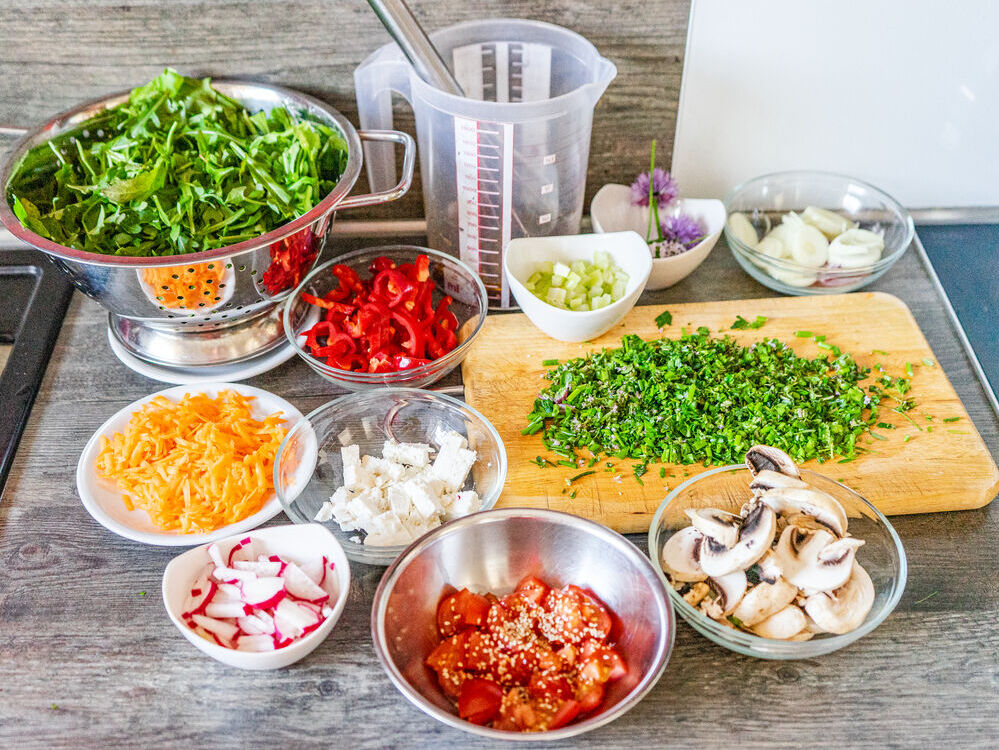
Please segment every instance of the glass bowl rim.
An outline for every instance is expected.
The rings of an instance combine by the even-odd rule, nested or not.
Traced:
[[[686,480],[671,491],[660,504],[651,521],[648,536],[648,551],[650,559],[662,578],[668,594],[678,613],[695,629],[703,628],[710,633],[710,639],[728,648],[755,655],[767,652],[784,657],[807,656],[821,643],[820,653],[828,653],[839,649],[863,637],[878,627],[897,606],[905,589],[908,573],[907,558],[901,540],[893,526],[877,508],[858,492],[828,476],[808,469],[801,469],[803,473],[817,476],[834,483],[861,501],[888,533],[899,559],[899,569],[894,581],[894,590],[875,615],[856,629],[843,634],[832,634],[818,640],[792,641],[765,638],[721,625],[687,603],[668,580],[662,566],[659,539],[661,521],[669,504],[694,483],[721,473],[736,470],[750,471],[744,464],[731,464],[710,469]]]
[[[416,380],[426,376],[434,376],[439,368],[465,355],[473,341],[482,328],[488,313],[488,296],[483,283],[477,273],[462,261],[447,253],[414,245],[396,244],[362,248],[335,257],[313,268],[291,292],[285,301],[282,316],[282,323],[285,335],[296,354],[317,372],[335,379],[360,383],[383,384]],[[450,352],[421,366],[392,372],[372,373],[344,370],[332,367],[319,360],[299,345],[291,320],[292,311],[308,284],[320,273],[335,265],[351,261],[370,254],[387,254],[386,251],[411,251],[415,256],[426,255],[440,260],[444,266],[467,273],[474,282],[476,291],[475,300],[479,316],[478,323],[466,339]]]
[[[875,194],[894,212],[901,216],[905,234],[904,239],[891,253],[881,258],[873,264],[851,268],[828,269],[822,270],[825,275],[833,277],[848,277],[865,273],[875,273],[891,266],[902,256],[912,243],[915,235],[914,221],[908,210],[898,201],[883,190],[868,182],[841,173],[818,170],[785,170],[760,175],[739,183],[728,191],[722,201],[725,208],[726,220],[724,227],[726,242],[733,251],[737,251],[751,259],[755,259],[780,270],[810,273],[819,270],[796,262],[764,255],[732,235],[728,227],[728,218],[732,212],[731,204],[739,193],[756,184],[779,178],[831,178],[856,184]]]
[[[508,459],[504,442],[493,424],[478,411],[465,402],[443,393],[424,389],[394,386],[384,388],[351,392],[341,395],[313,409],[291,428],[282,440],[275,455],[272,472],[272,480],[276,497],[285,513],[293,523],[315,523],[314,519],[308,519],[305,515],[291,509],[294,501],[288,502],[281,487],[280,474],[281,459],[291,438],[307,425],[312,427],[313,417],[332,409],[338,409],[348,402],[360,399],[396,395],[410,395],[429,396],[431,402],[435,400],[452,408],[457,407],[468,411],[478,420],[497,447],[497,489],[489,499],[483,498],[479,512],[492,509],[498,501],[504,488],[508,469]],[[389,564],[414,542],[399,545],[366,547],[362,544],[349,545],[337,538],[349,558],[367,564]],[[334,535],[347,533],[338,529]]]

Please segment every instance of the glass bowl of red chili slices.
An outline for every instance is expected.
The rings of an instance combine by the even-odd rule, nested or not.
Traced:
[[[415,246],[397,245],[362,249],[345,254],[315,268],[289,297],[284,310],[284,328],[287,337],[303,360],[321,376],[351,391],[378,386],[423,387],[440,379],[462,362],[487,315],[488,303],[486,291],[479,277],[464,263],[445,253]],[[301,315],[303,306],[318,307],[320,317]]]
[[[556,740],[586,732],[616,719],[638,703],[661,677],[672,649],[675,623],[672,607],[652,562],[624,537],[599,524],[568,514],[541,509],[507,508],[480,512],[451,522],[419,538],[387,569],[373,600],[371,624],[375,650],[390,679],[412,704],[445,724],[479,735],[504,740]]]

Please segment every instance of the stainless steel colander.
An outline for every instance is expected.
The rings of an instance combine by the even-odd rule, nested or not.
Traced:
[[[111,330],[127,351],[145,360],[163,365],[185,367],[238,362],[267,352],[284,341],[279,304],[317,262],[324,249],[336,211],[394,201],[406,193],[411,184],[415,159],[415,143],[409,135],[396,131],[357,131],[341,113],[312,97],[286,88],[242,81],[214,80],[212,86],[254,112],[278,107],[322,121],[341,133],[348,145],[348,161],[337,186],[308,213],[257,238],[222,248],[185,255],[164,257],[116,257],[87,252],[57,244],[23,227],[7,203],[7,187],[18,162],[30,148],[78,125],[103,110],[128,100],[128,91],[80,105],[27,132],[8,155],[0,170],[4,199],[0,201],[0,220],[13,235],[50,256],[78,289],[108,309]],[[348,196],[360,173],[362,162],[361,141],[392,142],[404,147],[402,179],[386,192]]]

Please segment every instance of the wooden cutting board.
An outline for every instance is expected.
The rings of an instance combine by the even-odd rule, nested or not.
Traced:
[[[636,307],[609,333],[587,344],[569,344],[546,337],[522,314],[490,315],[462,367],[466,401],[489,419],[503,437],[508,457],[508,479],[498,506],[542,507],[565,511],[596,520],[624,533],[646,531],[654,512],[670,488],[705,469],[700,465],[666,465],[667,478],[659,479],[659,465],[651,464],[642,487],[630,475],[631,462],[621,461],[624,471],[620,482],[603,470],[574,483],[575,499],[563,493],[564,479],[580,471],[562,466],[537,467],[531,459],[546,454],[539,435],[520,435],[538,392],[545,386],[543,360],[573,358],[594,349],[617,347],[623,333],[636,333],[644,338],[679,337],[683,326],[689,331],[705,325],[715,334],[723,329],[745,345],[761,338],[776,338],[789,344],[799,355],[814,357],[823,353],[810,338],[796,338],[795,331],[804,330],[826,335],[827,341],[852,354],[861,366],[883,365],[889,375],[904,376],[906,363],[914,363],[911,395],[919,404],[911,415],[923,432],[899,414],[883,408],[879,419],[898,428],[875,430],[888,438],[882,442],[865,435],[858,441],[873,451],[845,464],[811,462],[805,466],[833,477],[860,492],[886,514],[904,514],[977,508],[990,502],[999,490],[999,471],[906,305],[898,298],[882,293],[860,293],[844,295],[778,298]],[[761,314],[768,320],[759,330],[728,330],[739,314],[750,320]],[[666,308],[672,313],[673,323],[660,334],[653,319]],[[960,419],[944,424],[944,417]]]

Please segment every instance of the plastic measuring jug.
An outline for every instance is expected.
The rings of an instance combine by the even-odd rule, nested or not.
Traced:
[[[354,72],[360,124],[363,129],[391,129],[393,91],[409,101],[415,116],[429,246],[460,258],[481,275],[492,307],[510,307],[511,297],[503,272],[503,250],[511,238],[577,234],[581,219],[594,105],[616,74],[616,66],[601,56],[590,42],[567,29],[535,20],[495,19],[458,24],[429,35],[444,59],[449,62],[466,96],[461,98],[435,89],[418,77],[394,42],[384,46],[367,58]],[[365,157],[371,189],[377,191],[395,184],[395,153],[381,144],[365,144]]]

